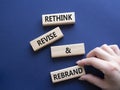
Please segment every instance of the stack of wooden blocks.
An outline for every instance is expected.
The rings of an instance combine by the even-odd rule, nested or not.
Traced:
[[[62,45],[56,46],[51,46],[51,57],[54,58],[63,57],[72,56],[81,55],[85,54],[85,48],[84,43],[79,43],[75,44]],[[65,25],[74,24],[75,22],[75,12],[67,12],[65,13],[48,14],[46,14],[42,15],[42,25],[44,26]],[[56,28],[42,35],[31,41],[30,40],[30,44],[35,52],[36,51],[37,51],[42,48],[60,39],[64,36],[60,28],[58,27],[56,27]],[[85,71],[83,67],[77,65],[75,66],[70,67],[63,69],[59,70],[50,72],[52,81],[54,83],[70,79],[78,77],[80,77],[80,76],[85,74]]]

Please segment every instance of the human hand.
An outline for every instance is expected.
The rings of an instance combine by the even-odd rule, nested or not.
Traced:
[[[105,44],[100,47],[98,47],[92,50],[87,54],[86,58],[78,61],[76,63],[81,66],[89,65],[94,67],[98,69],[102,72],[104,73],[104,79],[102,79],[96,76],[91,74],[87,74],[82,76],[78,79],[83,80],[84,80],[89,82],[99,87],[104,90],[120,90],[120,50],[118,46],[116,45],[109,45],[109,46]]]

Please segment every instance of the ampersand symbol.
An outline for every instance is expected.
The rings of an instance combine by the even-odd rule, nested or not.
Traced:
[[[71,49],[67,47],[66,46],[66,51],[64,52],[68,53],[66,54],[71,53]]]

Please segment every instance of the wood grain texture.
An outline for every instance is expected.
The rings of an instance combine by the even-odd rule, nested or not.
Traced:
[[[42,15],[42,25],[45,26],[50,26],[59,25],[63,25],[74,24],[75,22],[75,12],[67,12],[65,13],[60,13],[50,14],[46,14]]]
[[[36,51],[54,42],[58,40],[64,36],[62,32],[59,27],[56,27],[56,28],[42,35],[31,41],[30,40],[30,45],[31,45],[34,51]]]
[[[63,57],[72,56],[81,55],[85,54],[85,48],[84,43],[78,43],[76,44],[71,44],[65,45],[55,46],[51,46],[51,56],[52,58]]]
[[[80,77],[81,76],[85,74],[85,71],[83,67],[77,65],[75,66],[74,66],[63,69],[50,72],[51,78],[53,83],[55,83],[67,80],[74,78]]]

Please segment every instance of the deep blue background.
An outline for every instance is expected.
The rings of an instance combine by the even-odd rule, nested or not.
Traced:
[[[108,44],[120,44],[120,0],[0,0],[0,90],[68,90],[99,90],[99,88],[87,82],[83,81],[79,81],[78,79],[74,79],[62,82],[56,84],[52,84],[49,72],[56,70],[64,68],[75,65],[76,61],[85,57],[86,56],[68,57],[64,58],[52,59],[50,55],[50,46],[53,45],[69,44],[80,43],[85,43],[86,50],[86,54],[92,49],[105,43]],[[43,27],[41,23],[41,15],[48,13],[62,13],[65,12],[76,12],[76,21],[75,25],[60,26],[64,34],[64,38],[52,44],[37,52],[33,51],[28,41],[30,41],[54,28],[55,27]],[[86,67],[86,72],[93,73],[99,76],[103,75],[92,67]]]

